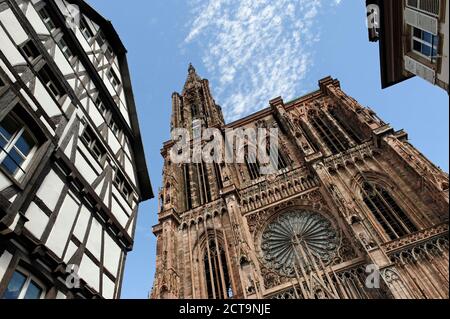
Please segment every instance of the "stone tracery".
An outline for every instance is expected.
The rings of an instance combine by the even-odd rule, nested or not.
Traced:
[[[338,247],[338,236],[331,223],[320,214],[308,211],[291,211],[278,216],[272,223],[268,225],[262,236],[262,242],[261,246],[263,254],[263,260],[268,267],[273,269],[282,275],[291,276],[295,276],[295,269],[296,265],[307,268],[311,266],[311,258],[318,258],[326,264],[330,263],[336,255]]]

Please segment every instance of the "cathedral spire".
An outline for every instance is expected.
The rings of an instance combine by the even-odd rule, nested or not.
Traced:
[[[188,73],[189,72],[190,73],[194,72],[195,74],[196,71],[193,65],[191,64],[193,63],[189,63]]]
[[[188,69],[188,74],[184,88],[184,90],[185,90],[194,86],[195,86],[196,83],[200,83],[201,82],[201,78],[198,75],[196,71],[196,70],[192,64],[193,63],[190,63]]]
[[[194,67],[190,62],[188,69],[188,73],[186,81],[181,94],[174,93],[173,97],[172,118],[172,128],[179,127],[191,128],[195,120],[201,120],[203,126],[208,127],[224,124],[223,114],[220,106],[216,105],[209,88],[209,83],[207,79],[203,79],[198,75]]]

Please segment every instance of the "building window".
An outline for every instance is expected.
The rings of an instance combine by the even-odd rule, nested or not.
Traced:
[[[56,28],[56,26],[48,12],[46,8],[44,7],[37,12],[50,32],[54,31]]]
[[[343,120],[337,112],[336,110],[332,109],[329,113],[331,116],[339,125],[345,132],[354,142],[358,144],[362,143],[362,138],[360,137],[361,135],[360,133],[356,131],[355,127],[352,125],[347,121]]]
[[[332,123],[325,122],[322,116],[316,115],[311,115],[310,120],[311,124],[327,147],[333,154],[337,154],[349,150],[350,146],[347,140],[338,130]]]
[[[189,165],[185,164],[183,166],[183,171],[184,191],[185,205],[186,211],[193,209],[192,208],[192,200],[191,195],[192,197],[191,190],[191,181],[190,174]]]
[[[121,131],[119,125],[114,121],[112,117],[108,118],[107,118],[109,114],[108,110],[106,106],[102,101],[98,95],[94,100],[94,102],[102,116],[106,119],[106,122],[114,135],[118,138]]]
[[[209,238],[204,253],[203,259],[205,272],[206,286],[209,299],[225,299],[232,298],[233,294],[229,271],[225,251],[216,238]]]
[[[221,170],[218,163],[216,162],[213,163],[214,167],[215,175],[218,189],[221,190],[223,187],[223,183],[222,179]]]
[[[108,113],[107,107],[106,106],[101,99],[100,96],[98,96],[94,99],[94,103],[97,107],[99,111],[103,117],[106,117]]]
[[[91,154],[98,162],[102,167],[106,158],[106,152],[100,141],[99,141],[95,135],[93,130],[88,126],[87,126],[84,131],[81,137],[81,139],[85,145],[89,150]]]
[[[66,58],[70,61],[74,56],[73,52],[72,51],[68,45],[63,36],[59,41],[58,43],[61,50]]]
[[[109,126],[111,130],[115,137],[116,136],[118,138],[120,131],[120,129],[118,125],[111,119],[109,125]]]
[[[80,20],[80,30],[81,32],[88,42],[94,37],[94,35],[92,31],[88,25],[83,16]]]
[[[118,170],[117,169],[113,184],[121,194],[126,200],[129,204],[131,202],[133,193],[132,189],[129,185],[122,173]]]
[[[8,284],[7,288],[2,297],[2,299],[44,299],[45,295],[45,289],[42,284],[38,283],[40,282],[32,276],[24,272],[16,270]]]
[[[38,50],[36,46],[33,42],[32,40],[28,40],[22,47],[22,50],[29,62],[33,62],[36,58],[40,56],[39,50]]]
[[[244,157],[245,161],[251,180],[255,180],[261,177],[261,167],[256,155],[255,152],[249,152],[249,148],[247,147],[246,146]]]
[[[267,154],[270,158],[270,162],[272,167],[276,168],[278,170],[282,170],[288,167],[289,163],[289,161],[287,157],[279,145],[278,144],[278,149],[275,145],[271,144],[270,145],[270,140],[268,137],[266,147],[267,145]]]
[[[38,144],[36,139],[29,128],[24,123],[13,111],[0,122],[0,164],[2,168],[12,176],[18,180],[22,178],[27,172],[26,170],[33,156],[36,152]]]
[[[104,47],[103,46],[107,41],[105,36],[103,32],[101,30],[98,32],[97,41],[98,45],[99,43],[100,48]]]
[[[62,86],[60,85],[58,80],[56,80],[54,75],[51,71],[49,66],[45,65],[38,71],[38,75],[42,83],[48,90],[53,97],[57,100],[59,100],[63,95],[64,90]]]
[[[118,77],[114,71],[114,70],[111,69],[107,72],[107,76],[111,83],[115,90],[116,89],[117,89],[120,84],[120,81]]]
[[[413,32],[412,41],[412,45],[413,51],[417,53],[434,62],[435,62],[438,56],[439,37],[432,34],[428,32],[412,26]]]
[[[0,88],[2,88],[6,86],[6,85],[2,78],[0,78]]]
[[[113,56],[113,50],[111,46],[112,45],[107,44],[105,51],[105,55],[108,60],[110,60]]]
[[[397,203],[388,190],[377,184],[366,182],[363,186],[363,198],[365,203],[368,207],[377,221],[385,231],[391,241],[402,237],[419,230],[417,228],[407,215]]]
[[[199,183],[199,192],[201,204],[205,204],[209,202],[211,202],[212,198],[211,199],[210,183],[208,175],[207,167],[206,166],[203,162],[199,164],[196,164],[198,181]]]
[[[427,13],[432,15],[439,16],[440,10],[440,6],[441,0],[407,0],[407,6],[413,8],[417,10],[423,11]]]

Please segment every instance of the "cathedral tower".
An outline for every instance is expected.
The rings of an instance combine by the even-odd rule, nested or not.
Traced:
[[[222,130],[245,128],[277,128],[279,132],[279,152],[278,171],[270,175],[262,175],[258,166],[248,162],[231,164],[174,163],[170,156],[175,140],[166,142],[162,150],[164,161],[164,184],[160,191],[159,223],[153,229],[157,242],[157,263],[151,298],[279,298],[307,299],[318,298],[341,299],[380,298],[448,298],[448,175],[434,165],[409,143],[407,132],[394,130],[370,109],[363,107],[341,90],[339,82],[329,77],[318,82],[320,89],[286,104],[280,97],[270,101],[270,107],[233,123],[225,124],[220,107],[215,104],[206,80],[202,80],[191,65],[183,94],[173,94],[172,128],[213,127]]]

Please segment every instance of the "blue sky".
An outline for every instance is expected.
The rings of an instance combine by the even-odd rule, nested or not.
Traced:
[[[447,93],[418,78],[413,79],[386,90],[380,89],[378,46],[368,42],[363,1],[347,0],[240,0],[133,0],[126,3],[122,0],[90,0],[89,3],[114,24],[129,52],[128,56],[146,155],[153,186],[156,193],[161,183],[162,162],[160,151],[163,142],[169,139],[169,129],[172,92],[181,90],[187,75],[188,63],[192,62],[201,76],[209,79],[216,102],[222,106],[228,121],[247,115],[267,106],[270,99],[281,95],[286,101],[317,89],[318,80],[329,75],[339,79],[344,90],[364,105],[372,108],[383,119],[397,129],[405,129],[409,134],[411,142],[435,163],[448,172],[449,137],[449,106]],[[122,294],[122,298],[146,298],[151,288],[155,267],[155,241],[150,228],[157,223],[157,199],[141,204],[134,249],[128,256]]]

